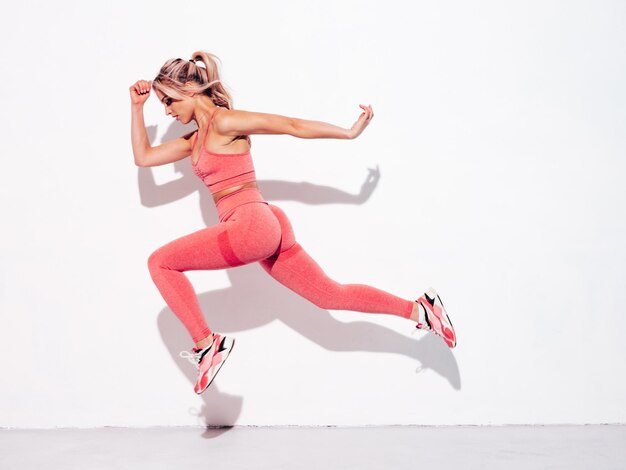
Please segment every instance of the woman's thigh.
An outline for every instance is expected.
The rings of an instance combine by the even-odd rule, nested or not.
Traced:
[[[277,252],[281,244],[281,226],[279,221],[267,204],[256,203],[242,204],[224,221],[217,224],[178,238],[157,249],[150,257],[149,264],[157,263],[161,267],[180,271],[222,269],[238,266],[262,260]]]

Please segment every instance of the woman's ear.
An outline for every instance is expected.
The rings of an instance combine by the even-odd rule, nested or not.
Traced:
[[[189,88],[191,86],[193,86],[193,83],[188,81],[184,83],[183,86]],[[197,94],[195,93],[186,92],[185,94],[186,94],[192,98]]]

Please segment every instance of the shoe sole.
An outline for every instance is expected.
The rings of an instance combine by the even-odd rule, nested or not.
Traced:
[[[436,303],[438,301],[441,308],[442,317],[445,322],[434,313],[433,306],[427,301],[425,306],[429,308],[432,315],[440,324],[441,333],[438,332],[430,325],[433,332],[442,338],[447,345],[453,349],[456,345],[456,334],[453,325],[440,297],[432,286],[425,294]],[[446,328],[452,333],[452,339],[448,338],[444,332]],[[449,327],[444,323],[446,323],[450,326]]]
[[[223,351],[223,358],[216,369],[208,383],[202,390],[195,393],[199,394],[203,393],[212,383],[232,351],[234,347],[235,342],[235,338],[231,338],[230,346]]]

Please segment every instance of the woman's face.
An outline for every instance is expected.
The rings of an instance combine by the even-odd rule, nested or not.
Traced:
[[[156,95],[165,108],[166,115],[170,115],[174,118],[185,124],[190,122],[193,116],[194,108],[194,104],[193,99],[189,98],[184,100],[175,99],[164,94],[157,90],[154,91]]]

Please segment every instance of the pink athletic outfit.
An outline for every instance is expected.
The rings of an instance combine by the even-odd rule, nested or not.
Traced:
[[[194,342],[198,342],[212,333],[206,322],[195,292],[183,271],[225,269],[259,261],[263,269],[279,282],[322,309],[390,314],[409,318],[415,303],[367,285],[359,284],[341,284],[331,279],[297,242],[289,219],[282,209],[265,201],[258,188],[243,188],[220,198],[216,205],[219,217],[219,223],[173,240],[153,252],[148,259],[148,267],[153,280],[165,301],[189,332]],[[202,179],[212,193],[256,179],[251,153],[220,154],[207,151],[203,145],[196,165],[191,164],[197,176]]]

